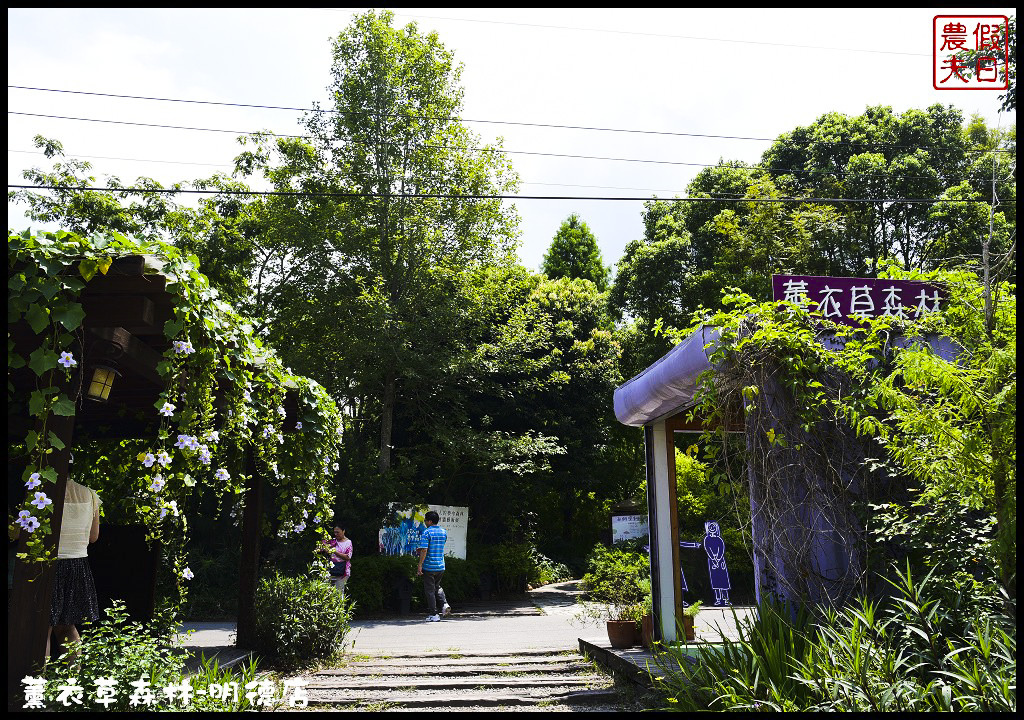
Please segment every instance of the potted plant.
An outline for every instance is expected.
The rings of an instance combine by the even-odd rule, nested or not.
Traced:
[[[579,598],[582,617],[605,620],[610,644],[617,648],[631,647],[640,643],[640,625],[647,610],[643,599],[650,596],[649,580],[643,577],[643,566],[632,557],[638,554],[616,549],[609,550],[598,547],[591,559],[591,571],[584,576],[582,586],[585,594]],[[646,594],[641,586],[645,579],[648,584]]]
[[[701,601],[696,601],[683,610],[683,625],[686,642],[691,642],[695,641],[695,635],[694,622],[696,615],[700,612],[702,603]]]

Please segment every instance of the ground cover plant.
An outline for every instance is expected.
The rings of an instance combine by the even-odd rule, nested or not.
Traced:
[[[908,568],[893,571],[893,596],[881,602],[862,597],[837,610],[828,609],[818,621],[807,610],[769,603],[760,604],[756,618],[739,621],[740,641],[721,637],[721,644],[697,646],[697,656],[680,647],[668,647],[656,660],[665,674],[658,684],[671,709],[681,711],[715,710],[826,711],[1016,711],[1016,635],[1015,602],[1004,595],[996,612],[970,612],[970,591],[965,586],[951,599],[931,574],[916,580]]]
[[[223,669],[214,661],[204,661],[198,671],[188,672],[186,666],[187,654],[180,644],[173,623],[166,617],[147,624],[130,621],[122,603],[116,601],[106,612],[106,618],[86,625],[78,642],[69,643],[63,656],[48,663],[40,677],[45,682],[41,709],[81,712],[111,711],[115,712],[162,711],[182,710],[183,705],[177,697],[163,692],[162,688],[188,681],[194,690],[202,690],[203,694],[194,696],[190,704],[192,710],[232,712],[253,709],[243,690],[234,697],[223,698],[209,692],[210,686],[234,683],[241,689],[257,677],[257,664],[251,661],[234,669]],[[109,702],[98,703],[99,679],[111,680]],[[71,699],[65,706],[61,687],[76,687],[80,688],[79,703]],[[146,694],[144,687],[150,687],[152,703],[141,704]]]

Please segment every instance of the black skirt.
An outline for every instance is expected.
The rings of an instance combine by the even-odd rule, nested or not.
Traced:
[[[99,619],[98,601],[92,573],[87,558],[58,559],[56,563],[50,616],[51,626],[79,624],[87,620],[92,621]]]

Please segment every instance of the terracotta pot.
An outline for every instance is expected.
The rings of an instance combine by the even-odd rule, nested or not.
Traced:
[[[648,614],[642,619],[641,637],[642,645],[650,650],[653,644],[654,622],[652,615]]]
[[[607,623],[607,630],[610,643],[613,648],[628,648],[637,644],[638,640],[638,635],[635,621],[629,620],[609,620]]]
[[[695,641],[694,618],[688,615],[683,615],[683,625],[687,643]]]

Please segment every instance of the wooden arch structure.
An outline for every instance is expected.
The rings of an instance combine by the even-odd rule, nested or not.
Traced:
[[[165,385],[156,367],[172,343],[164,335],[165,323],[174,316],[173,299],[164,276],[145,273],[145,257],[138,255],[115,258],[106,274],[98,274],[88,281],[79,298],[85,312],[80,342],[75,346],[75,355],[82,360],[63,389],[76,402],[73,416],[50,415],[47,427],[64,447],[46,456],[46,464],[56,471],[57,481],[42,488],[52,500],[51,534],[45,538],[45,544],[55,557],[71,454],[76,442],[157,437],[158,420],[153,407]],[[8,703],[21,692],[21,679],[42,665],[49,626],[54,564],[16,561],[9,593],[8,628]],[[253,603],[258,577],[263,490],[256,463],[248,462],[245,471],[250,478],[245,494],[242,528],[237,645],[244,647],[252,644],[254,624]],[[97,361],[115,362],[120,372],[106,403],[85,399],[83,390]],[[8,443],[21,442],[31,428],[26,404],[17,402],[8,405]],[[42,341],[24,321],[9,325],[9,338],[17,352],[26,358]],[[8,371],[15,398],[25,398],[37,381],[28,367]],[[293,428],[298,411],[296,394],[290,392],[285,399],[286,427]],[[24,492],[19,476],[12,481],[9,465],[9,505],[15,488],[19,498]],[[23,552],[28,533],[21,533],[17,549]]]

